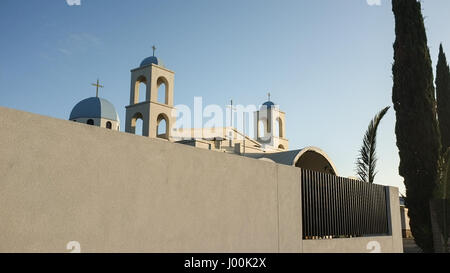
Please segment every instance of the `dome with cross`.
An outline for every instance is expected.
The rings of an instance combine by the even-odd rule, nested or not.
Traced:
[[[271,94],[269,93],[267,95],[268,97],[268,101],[264,102],[262,105],[262,107],[265,107],[269,109],[270,108],[275,107],[275,103],[271,101]]]
[[[99,88],[103,88],[98,79],[96,84],[91,84],[96,87],[96,96],[87,98],[77,103],[72,110],[70,114],[69,120],[76,122],[107,128],[107,129],[118,130],[120,129],[120,124],[119,117],[115,108],[112,103],[105,99],[98,96]]]
[[[156,57],[155,54],[156,47],[154,46],[152,47],[153,51],[153,56],[148,57],[143,60],[140,65],[140,67],[149,66],[147,65],[155,64],[159,66],[165,67],[161,59]]]

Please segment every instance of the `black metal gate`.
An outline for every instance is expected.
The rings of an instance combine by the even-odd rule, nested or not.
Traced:
[[[386,187],[318,172],[302,169],[302,201],[303,239],[309,239],[332,238],[343,238],[367,236],[389,235],[389,225]]]

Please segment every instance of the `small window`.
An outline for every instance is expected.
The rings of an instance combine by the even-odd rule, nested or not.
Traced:
[[[94,120],[93,119],[89,119],[88,121],[87,119],[87,124],[90,125],[94,125]]]
[[[112,123],[108,121],[106,124],[106,128],[108,129],[112,129]]]

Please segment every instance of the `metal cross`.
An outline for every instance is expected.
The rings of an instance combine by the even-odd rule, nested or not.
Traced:
[[[95,85],[94,83],[91,85],[96,87],[96,97],[98,97],[98,93],[100,87],[101,88],[105,87],[99,84],[99,79],[97,79],[97,83]]]
[[[156,46],[154,45],[152,46],[153,52],[153,56],[155,56],[155,54]]]

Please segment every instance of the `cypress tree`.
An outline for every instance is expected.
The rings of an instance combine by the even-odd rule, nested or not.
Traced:
[[[392,0],[392,7],[395,18],[395,29],[396,39],[394,44],[393,85],[392,99],[396,113],[396,124],[395,129],[400,160],[399,173],[404,179],[407,194],[406,201],[409,212],[411,230],[417,244],[425,252],[433,252],[433,246],[429,204],[437,183],[438,162],[440,151],[440,135],[437,123],[432,68],[423,18],[421,11],[421,4],[416,0]]]
[[[450,69],[446,59],[442,44],[440,44],[438,61],[436,69],[436,85],[437,107],[439,127],[441,133],[442,153],[441,170],[442,174],[440,183],[438,186],[435,197],[441,200],[436,207],[440,208],[440,210],[435,209],[440,221],[440,228],[444,239],[443,243],[444,249],[447,249],[450,213],[447,200],[450,195],[450,175],[449,177],[450,159]]]
[[[444,152],[450,145],[450,69],[447,63],[446,57],[441,43],[439,51],[439,56],[436,71],[436,85],[437,107],[438,117],[439,123],[439,127],[441,134],[441,141]]]

